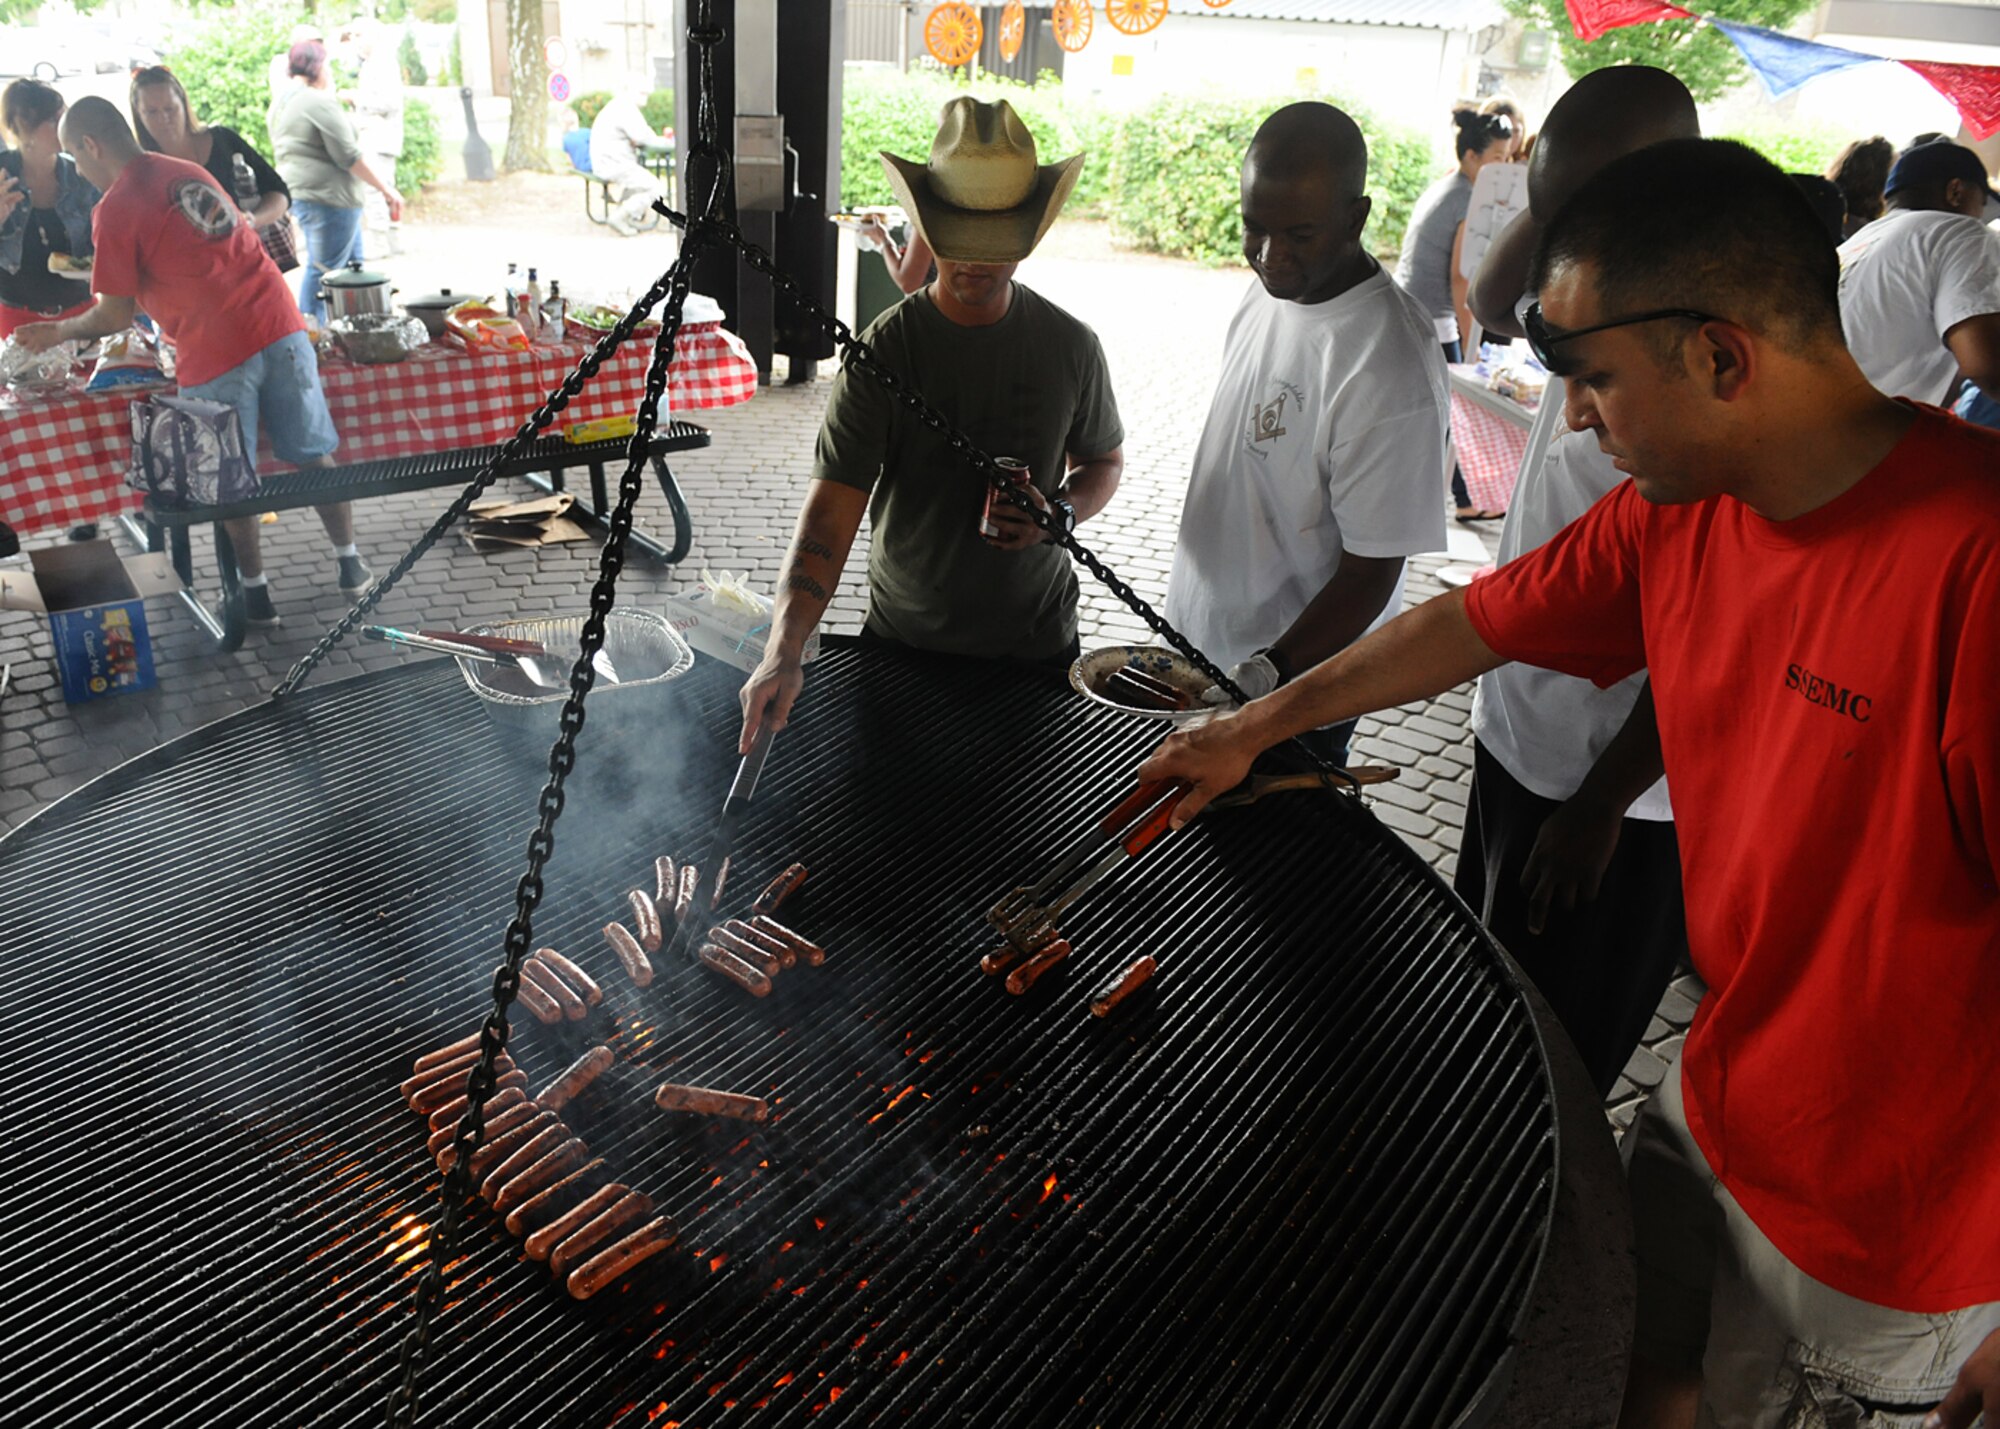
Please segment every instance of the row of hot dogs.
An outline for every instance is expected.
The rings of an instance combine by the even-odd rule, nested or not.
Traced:
[[[980,968],[989,976],[1005,976],[1005,988],[1011,994],[1020,995],[1028,991],[1041,976],[1068,958],[1072,950],[1070,943],[1051,924],[1039,941],[1025,951],[1010,940],[981,957]],[[1135,960],[1094,994],[1089,1005],[1092,1016],[1103,1018],[1146,983],[1157,970],[1157,961],[1149,954]]]

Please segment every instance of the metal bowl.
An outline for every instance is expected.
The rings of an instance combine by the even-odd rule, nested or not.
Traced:
[[[660,613],[619,608],[607,615],[603,651],[618,675],[616,684],[599,675],[589,697],[586,732],[639,732],[652,725],[659,712],[663,687],[693,667],[693,651]],[[540,642],[550,652],[537,662],[557,680],[557,688],[539,688],[511,660],[498,663],[459,659],[462,676],[495,726],[533,737],[545,744],[556,736],[560,709],[569,692],[568,677],[580,642],[584,616],[527,619],[472,627],[469,633]]]
[[[1185,724],[1204,722],[1219,712],[1217,707],[1202,704],[1202,696],[1212,683],[1178,652],[1157,646],[1114,645],[1083,652],[1070,668],[1069,679],[1073,688],[1094,702],[1138,718]],[[1175,711],[1136,707],[1122,702],[1104,692],[1106,683],[1116,671],[1129,667],[1186,692],[1195,703],[1189,709]]]

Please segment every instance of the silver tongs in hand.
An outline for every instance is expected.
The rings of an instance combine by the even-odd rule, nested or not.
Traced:
[[[988,912],[987,919],[1020,952],[1031,954],[1056,934],[1056,920],[1086,893],[1122,864],[1139,855],[1165,832],[1189,785],[1179,781],[1160,781],[1140,786],[1102,819],[1096,828],[1076,845],[1037,883],[1010,891]]]
[[[677,948],[685,944],[697,947],[713,920],[709,915],[726,891],[732,853],[739,827],[752,801],[761,772],[773,742],[775,730],[766,723],[754,738],[750,752],[742,757],[727,794],[716,836],[707,858],[698,865],[692,905],[676,929],[672,945]],[[711,868],[715,875],[713,890],[705,893],[703,885]]]

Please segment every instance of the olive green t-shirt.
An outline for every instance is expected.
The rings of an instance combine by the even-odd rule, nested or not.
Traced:
[[[1048,542],[1020,551],[997,550],[978,534],[985,492],[983,478],[874,380],[844,368],[834,381],[816,451],[814,476],[871,492],[870,631],[919,648],[947,653],[1036,660],[1061,658],[1076,635],[1077,582],[1067,553]],[[1101,347],[1090,328],[1017,282],[1008,314],[990,327],[963,327],[941,314],[923,289],[880,316],[862,335],[881,359],[990,456],[1012,456],[1028,463],[1036,486],[1047,496],[1058,492],[1072,454],[1081,461],[1120,448],[1124,436]]]

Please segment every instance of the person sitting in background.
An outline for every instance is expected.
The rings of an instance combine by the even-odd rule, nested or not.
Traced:
[[[1847,211],[1841,237],[1842,242],[1882,215],[1884,207],[1884,188],[1895,157],[1894,148],[1886,138],[1879,135],[1867,139],[1853,141],[1843,148],[1825,170],[1825,176],[1839,188]]]
[[[190,102],[181,81],[166,66],[154,66],[135,71],[130,85],[129,104],[134,132],[143,150],[165,154],[201,166],[246,211],[253,227],[260,231],[287,218],[291,205],[291,191],[274,167],[235,130],[226,126],[201,124],[192,114]],[[235,163],[240,157],[251,178],[256,198],[247,201],[241,191]]]
[[[655,132],[643,112],[644,91],[622,90],[607,103],[590,126],[589,158],[591,172],[610,186],[606,195],[613,206],[608,218],[609,226],[623,237],[635,236],[653,203],[664,196],[663,184],[645,161],[646,149],[664,146],[667,139]]]
[[[907,295],[925,286],[935,277],[936,268],[932,252],[922,235],[912,226],[907,243],[899,246],[891,235],[880,211],[868,215],[867,220],[858,231],[862,239],[875,243],[890,277],[900,291]]]
[[[401,219],[403,202],[389,175],[379,174],[362,149],[355,129],[332,91],[332,74],[324,45],[314,40],[294,45],[289,61],[291,72],[303,82],[271,106],[269,121],[277,170],[285,177],[308,249],[297,302],[302,313],[316,321],[324,316],[319,289],[325,275],[363,258],[361,186],[377,189],[386,201],[392,222]]]
[[[1447,363],[1461,363],[1475,323],[1466,303],[1468,282],[1459,269],[1466,220],[1476,176],[1487,164],[1508,161],[1516,137],[1512,122],[1504,113],[1485,114],[1463,106],[1453,111],[1457,167],[1430,186],[1418,200],[1408,223],[1394,281],[1420,303],[1431,318]],[[1450,480],[1456,518],[1462,522],[1498,519],[1505,512],[1474,507],[1461,471],[1455,464]]]
[[[1992,190],[1978,154],[1947,141],[1913,148],[1899,158],[1885,186],[1890,211],[1839,247],[1841,318],[1852,353],[1871,383],[1885,393],[1940,405],[1948,402],[1961,376],[1990,395],[2000,393],[2000,239],[1978,219]]]
[[[106,99],[80,98],[62,122],[61,139],[84,176],[104,191],[93,218],[95,306],[79,316],[21,327],[16,338],[36,351],[61,341],[97,338],[126,330],[141,305],[174,345],[181,395],[225,403],[239,416],[246,451],[255,455],[261,430],[281,459],[302,467],[329,467],[338,440],[321,389],[316,358],[284,280],[234,202],[204,169],[183,160],[142,151],[122,115]],[[242,576],[247,618],[256,625],[278,624],[263,568],[257,517],[225,522]],[[371,574],[354,544],[351,506],[344,502],[317,508],[335,548],[339,588],[350,593],[365,587]]]
[[[36,80],[22,79],[9,84],[0,99],[0,120],[18,148],[0,153],[0,339],[24,324],[79,314],[91,305],[87,274],[66,275],[51,269],[50,259],[58,256],[86,261],[92,257],[91,218],[100,193],[61,150],[58,125],[66,106],[56,90]]]

